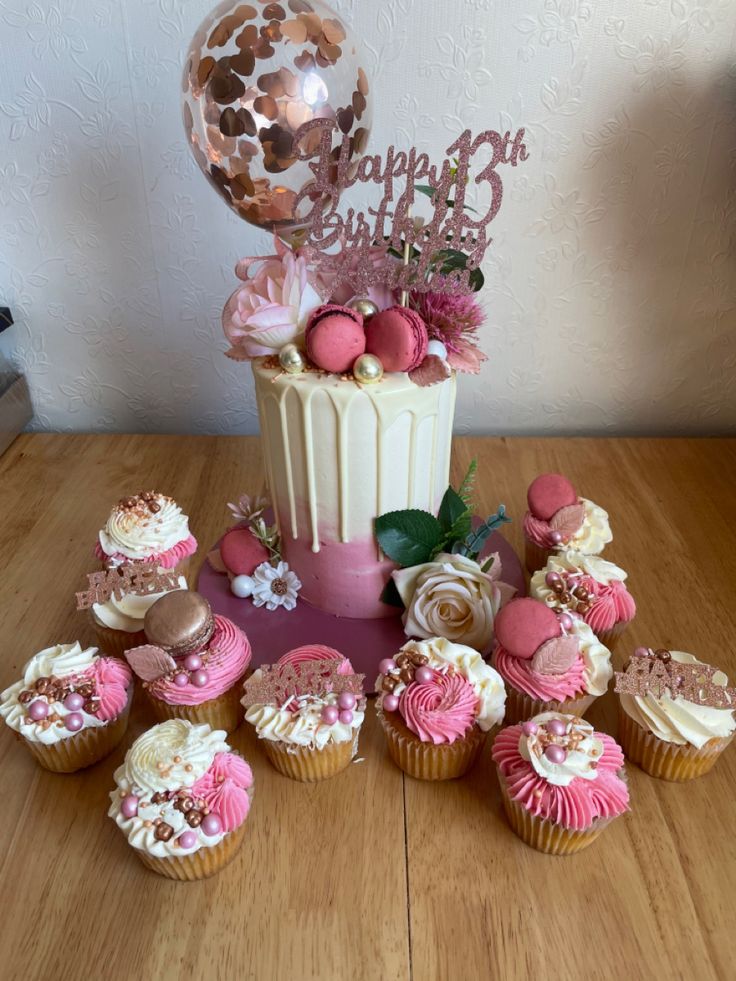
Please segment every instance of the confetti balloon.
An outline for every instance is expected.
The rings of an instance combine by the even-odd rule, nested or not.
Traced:
[[[298,159],[294,135],[302,124],[319,116],[337,121],[333,138],[336,156],[344,135],[350,138],[351,167],[356,167],[367,143],[372,113],[368,80],[362,65],[361,47],[335,12],[319,0],[293,0],[241,3],[225,0],[208,16],[197,31],[188,52],[183,78],[183,117],[189,143],[199,168],[237,214],[258,227],[283,233],[296,229],[312,205],[307,198],[295,213],[296,195],[313,176],[306,161]],[[316,148],[320,133],[312,129],[299,145],[302,153]]]

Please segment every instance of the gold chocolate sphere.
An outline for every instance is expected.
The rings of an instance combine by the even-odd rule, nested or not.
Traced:
[[[357,382],[361,384],[372,384],[380,381],[384,373],[384,368],[379,358],[371,354],[366,353],[359,356],[354,363],[353,368],[353,374]]]
[[[365,297],[355,297],[346,305],[357,312],[366,320],[378,313],[378,307],[373,301]]]
[[[290,374],[297,374],[303,372],[305,368],[305,361],[297,345],[293,343],[288,343],[280,349],[278,357],[281,368],[286,372]]]

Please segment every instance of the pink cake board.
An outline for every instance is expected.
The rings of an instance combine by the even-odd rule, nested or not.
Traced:
[[[215,572],[206,561],[200,572],[196,589],[209,601],[213,611],[231,620],[247,634],[253,650],[252,667],[273,662],[293,648],[306,644],[318,643],[333,647],[349,658],[357,673],[366,673],[366,687],[373,685],[380,660],[396,653],[406,641],[400,616],[369,620],[344,618],[322,612],[303,600],[299,600],[295,609],[289,612],[279,609],[272,612],[254,606],[250,599],[237,598],[230,590],[228,575]],[[503,580],[516,588],[518,595],[526,595],[524,571],[513,548],[499,532],[494,532],[487,541],[482,557],[497,551],[501,559]]]

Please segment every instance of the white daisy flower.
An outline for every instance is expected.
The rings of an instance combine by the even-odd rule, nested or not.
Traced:
[[[280,561],[274,566],[268,562],[264,562],[256,568],[252,576],[237,576],[231,584],[236,595],[244,597],[250,596],[256,607],[266,606],[267,610],[272,611],[281,606],[289,612],[296,607],[298,592],[302,585],[296,574],[290,570],[287,563]]]

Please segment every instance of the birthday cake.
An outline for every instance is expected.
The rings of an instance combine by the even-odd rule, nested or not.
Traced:
[[[252,363],[267,481],[279,544],[279,558],[298,579],[302,598],[324,612],[344,617],[374,619],[395,615],[402,606],[387,601],[386,587],[397,564],[395,555],[377,541],[375,522],[382,515],[398,512],[438,512],[448,487],[457,372],[477,372],[485,358],[477,346],[477,334],[485,315],[473,295],[483,282],[477,265],[488,243],[482,222],[473,222],[451,198],[465,198],[460,189],[477,146],[495,141],[485,133],[473,143],[466,133],[456,161],[418,171],[416,157],[403,163],[408,189],[394,205],[390,248],[359,214],[354,227],[339,215],[340,175],[320,178],[323,160],[315,165],[309,200],[325,195],[304,220],[308,229],[297,245],[275,239],[275,255],[244,259],[235,269],[242,282],[224,308],[223,326],[230,343],[229,357]],[[431,181],[432,218],[416,222],[411,216],[416,177]],[[508,133],[497,163],[514,163],[525,156],[518,134],[512,146]],[[378,157],[373,158],[384,183],[383,211],[392,199],[391,176]],[[324,250],[325,229],[339,225],[341,247],[337,253]],[[466,252],[442,247],[449,240],[465,245],[464,224],[475,229]],[[500,204],[500,193],[492,182],[490,221]],[[323,157],[332,144],[323,138],[312,156]],[[329,137],[333,124],[328,120],[317,121],[324,136]],[[355,243],[355,228],[361,229],[361,242]]]

